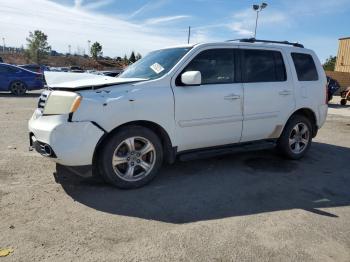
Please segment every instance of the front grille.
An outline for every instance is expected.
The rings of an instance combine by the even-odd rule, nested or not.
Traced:
[[[42,113],[45,107],[46,102],[48,98],[50,92],[46,90],[41,94],[41,96],[39,98],[38,104],[38,108]]]

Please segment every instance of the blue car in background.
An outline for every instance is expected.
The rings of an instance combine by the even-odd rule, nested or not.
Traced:
[[[19,96],[25,94],[29,90],[36,90],[44,88],[44,78],[43,74],[30,71],[10,64],[0,63],[0,91],[9,91],[13,94]]]

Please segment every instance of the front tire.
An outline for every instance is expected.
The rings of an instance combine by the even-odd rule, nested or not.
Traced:
[[[347,104],[347,99],[341,99],[340,103],[343,107],[344,106]]]
[[[130,126],[121,129],[107,140],[102,147],[98,161],[100,172],[103,178],[110,184],[119,188],[126,189],[138,188],[143,186],[150,182],[157,174],[163,162],[163,154],[162,145],[157,135],[152,131],[146,128],[139,126]]]
[[[287,158],[295,160],[300,159],[305,156],[311,145],[312,141],[312,127],[309,119],[301,115],[295,115],[290,118],[285,127],[277,143],[278,148]]]

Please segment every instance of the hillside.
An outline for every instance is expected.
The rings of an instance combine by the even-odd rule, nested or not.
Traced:
[[[126,67],[122,64],[123,63],[113,59],[100,59],[97,61],[91,58],[80,56],[69,55],[67,56],[49,56],[47,60],[43,64],[54,67],[78,66],[84,69],[108,70],[116,69],[120,69]],[[19,64],[26,64],[30,63],[23,54],[0,54],[3,59],[5,63],[21,65]]]

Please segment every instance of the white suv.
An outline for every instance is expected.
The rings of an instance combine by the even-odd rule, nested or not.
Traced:
[[[136,188],[144,185],[154,178],[164,161],[173,163],[177,157],[183,160],[231,152],[238,148],[263,148],[267,146],[276,145],[285,156],[292,159],[300,159],[308,150],[318,130],[324,123],[327,115],[326,78],[324,71],[315,53],[298,44],[250,39],[232,42],[197,44],[164,49],[152,52],[144,58],[131,66],[117,78],[82,74],[58,73],[64,75],[64,80],[57,84],[57,77],[45,75],[50,89],[44,91],[40,98],[38,107],[29,122],[30,138],[31,145],[40,153],[63,165],[69,166],[82,173],[86,170],[94,170],[89,174],[101,174],[106,181],[120,188]],[[56,78],[56,84],[51,80]],[[74,80],[77,76],[82,79]]]

